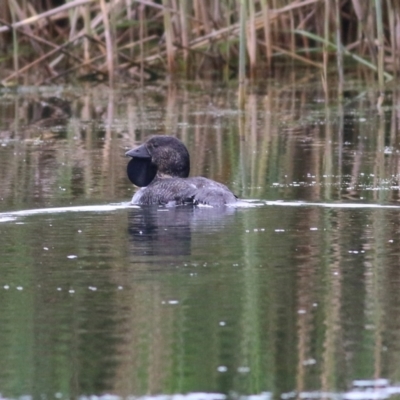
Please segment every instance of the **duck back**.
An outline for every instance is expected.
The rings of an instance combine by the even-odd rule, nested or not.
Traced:
[[[132,204],[147,205],[153,204],[162,205],[181,205],[185,204],[219,206],[223,206],[227,204],[231,204],[236,202],[236,198],[230,190],[225,185],[203,177],[193,177],[191,178],[165,178],[161,179],[157,178],[153,180],[149,186],[140,189],[133,197]]]

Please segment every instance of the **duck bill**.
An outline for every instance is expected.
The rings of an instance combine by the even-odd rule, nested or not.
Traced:
[[[136,148],[132,149],[125,153],[125,155],[134,158],[142,158],[146,159],[147,158],[151,158],[151,156],[145,144],[142,145]]]

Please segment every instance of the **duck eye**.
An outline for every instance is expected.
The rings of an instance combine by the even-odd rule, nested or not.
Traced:
[[[156,141],[154,144],[153,142],[153,147],[156,148],[160,147],[159,146],[159,145]]]

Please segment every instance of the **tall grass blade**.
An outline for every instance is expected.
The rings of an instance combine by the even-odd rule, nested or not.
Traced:
[[[384,97],[384,39],[383,26],[382,15],[381,0],[375,0],[376,25],[377,27],[377,36],[378,58],[378,66],[377,64],[378,72],[378,80],[379,84],[380,96]]]
[[[225,59],[223,74],[223,78],[225,82],[229,81],[230,75],[230,55],[231,51],[230,40],[229,35],[227,35],[226,34],[224,46],[225,44],[225,51],[224,55]],[[225,22],[228,27],[230,25],[231,11],[231,0],[226,0],[225,18],[226,20]]]
[[[392,61],[394,79],[396,80],[397,78],[397,74],[396,57],[397,59],[396,50],[396,40],[395,19],[395,13],[396,11],[392,5],[392,4],[391,0],[386,0],[387,11],[389,23],[389,29],[391,48],[391,63]]]
[[[175,70],[174,50],[173,41],[173,29],[171,20],[171,16],[169,8],[169,4],[168,0],[161,0],[164,7],[163,11],[164,21],[164,29],[166,46],[167,56],[167,62],[168,70],[169,74],[173,74]]]
[[[400,61],[400,5],[397,3],[395,3],[395,8],[394,6],[395,12],[395,28],[394,26],[395,34],[395,44],[396,50],[394,56],[394,61],[395,59],[394,66],[396,73],[397,71],[397,76],[399,75]]]
[[[180,15],[181,37],[181,41],[183,49],[183,67],[184,71],[183,72],[185,77],[188,78],[189,70],[189,64],[188,66],[189,58],[189,34],[188,30],[187,7],[187,0],[180,0]]]
[[[47,11],[22,20],[13,24],[12,28],[16,28],[34,23],[41,19],[48,18],[55,15],[72,8],[97,1],[98,0],[73,0],[63,5],[52,9]],[[6,26],[0,28],[0,33],[7,31],[11,29]]]
[[[267,63],[269,67],[271,66],[272,52],[271,28],[270,24],[270,20],[269,9],[268,0],[260,0],[262,11],[264,26],[264,34],[265,46]]]
[[[109,19],[108,12],[105,0],[99,0],[100,2],[101,11],[103,19],[106,48],[106,53],[107,65],[109,77],[109,82],[110,86],[113,86],[114,76],[114,54],[112,38],[111,33],[111,29]]]
[[[336,28],[336,43],[338,75],[338,94],[340,102],[343,98],[344,77],[343,66],[343,49],[341,35],[341,27],[340,0],[335,0],[335,6]]]
[[[88,38],[92,33],[91,29],[90,10],[89,6],[87,3],[84,7],[83,13],[84,17],[84,24],[85,36],[83,40],[84,54],[83,59],[84,57],[84,62],[85,64],[89,62],[90,58],[90,42]]]
[[[323,79],[324,84],[323,86],[326,98],[327,98],[328,94],[327,82],[328,76],[328,47],[327,42],[329,41],[330,27],[330,23],[329,25],[331,12],[330,9],[330,0],[325,0],[324,15],[324,32],[323,55],[323,70],[322,75],[323,73],[322,81]]]
[[[374,71],[377,71],[377,67],[373,64],[367,60],[353,53],[352,53],[344,47],[342,47],[343,54],[352,58],[356,61]],[[337,51],[337,45],[332,42],[328,41],[326,42],[324,38],[319,37],[319,36],[306,31],[300,30],[295,30],[295,33],[306,36],[318,42],[323,43],[325,42],[335,50]],[[386,71],[384,72],[384,76],[388,82],[393,79],[393,76]]]
[[[140,34],[139,32],[140,46],[140,86],[143,87],[144,85],[144,30],[145,12],[144,7],[143,5],[139,5],[138,10],[139,8],[139,17],[140,23],[139,21],[140,27],[139,25]]]
[[[18,80],[19,62],[19,45],[17,33],[17,32],[16,28],[12,29],[13,50],[13,63],[14,71],[16,75],[15,76]],[[15,13],[15,11],[12,3],[10,3],[10,10],[11,18],[13,26],[14,26],[16,18]]]
[[[374,39],[373,30],[369,29],[368,25],[369,23],[369,11],[372,0],[368,1],[364,0],[352,0],[352,4],[358,20],[361,40],[363,34],[365,36],[367,45],[369,49],[370,55],[372,59],[374,64],[376,64],[376,55]]]
[[[356,61],[359,76],[365,75],[364,66],[374,72],[368,75],[379,82],[379,89],[382,94],[385,82],[399,75],[400,63],[400,2],[396,0],[238,0],[70,0],[59,7],[60,0],[4,0],[0,5],[0,46],[8,52],[0,61],[1,78],[6,81],[36,65],[47,79],[59,78],[77,70],[89,78],[88,71],[102,71],[101,75],[109,73],[110,85],[118,76],[115,71],[122,71],[121,78],[130,77],[144,85],[146,77],[157,77],[174,74],[178,66],[185,77],[217,75],[228,81],[232,72],[239,78],[240,102],[244,101],[247,61],[249,77],[253,82],[260,67],[268,66],[270,71],[274,59],[299,61],[311,67],[322,68],[322,81],[327,92],[331,64],[336,60],[339,77],[339,95],[342,91],[345,77],[345,62],[350,57]],[[322,61],[315,57],[316,51],[322,51]],[[44,46],[43,38],[54,35]],[[330,57],[335,50],[337,57]],[[26,45],[29,41],[33,51]],[[73,48],[66,49],[73,42]],[[122,73],[125,68],[129,74]]]
[[[248,3],[249,11],[249,21],[247,25],[248,31],[247,40],[247,44],[249,56],[250,74],[250,79],[254,81],[256,77],[257,50],[257,42],[255,22],[255,8],[254,1],[250,0]]]
[[[239,80],[239,86],[238,101],[240,109],[244,109],[245,105],[245,94],[246,64],[246,18],[247,0],[240,0],[240,26],[239,49],[239,74],[238,72]]]

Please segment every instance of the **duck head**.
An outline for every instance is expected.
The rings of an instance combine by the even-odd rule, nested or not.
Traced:
[[[133,158],[128,164],[127,169],[128,177],[133,184],[137,186],[142,187],[149,185],[157,175],[159,178],[172,177],[177,177],[184,178],[188,177],[190,170],[190,157],[188,151],[183,143],[175,137],[158,135],[152,137],[138,147],[127,151],[126,155]]]

